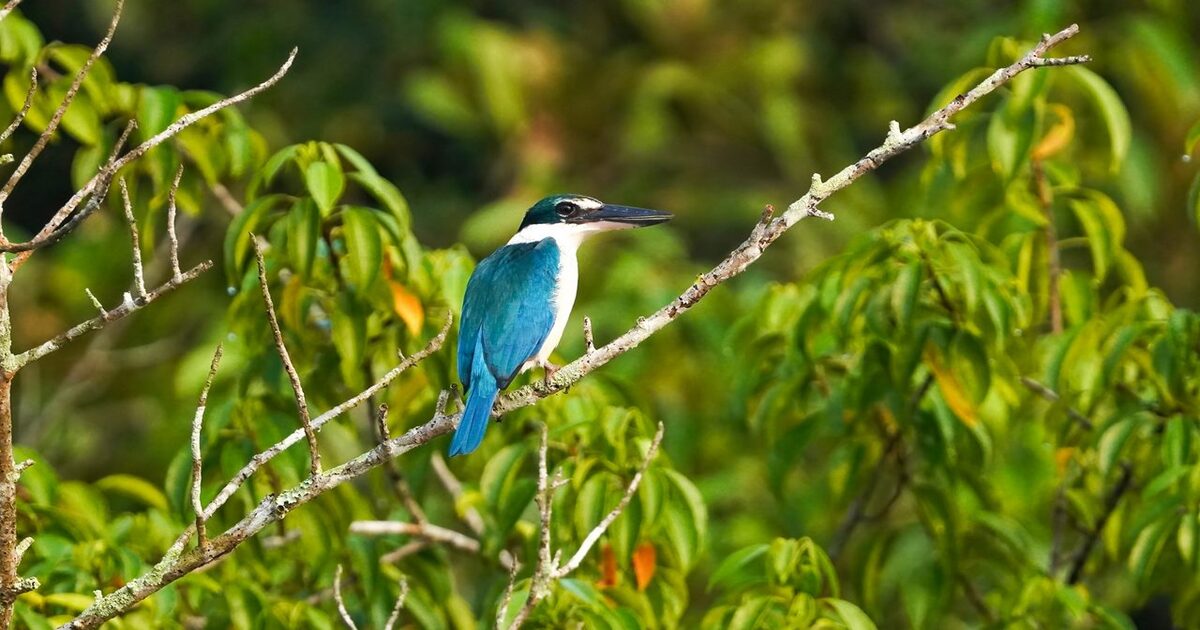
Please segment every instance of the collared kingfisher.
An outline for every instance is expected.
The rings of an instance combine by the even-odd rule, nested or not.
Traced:
[[[576,195],[557,195],[542,199],[527,211],[517,233],[508,242],[478,264],[468,282],[463,303],[457,354],[458,374],[466,395],[466,405],[450,446],[450,456],[472,453],[481,444],[496,397],[518,374],[536,365],[544,368],[548,379],[558,367],[547,361],[563,335],[576,295],[578,278],[577,249],[584,239],[597,232],[653,225],[669,220],[673,215],[654,210],[607,204],[591,197]]]

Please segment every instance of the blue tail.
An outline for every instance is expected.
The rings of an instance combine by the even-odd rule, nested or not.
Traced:
[[[493,405],[498,394],[498,389],[493,379],[489,378],[476,378],[472,384],[460,422],[451,442],[449,453],[451,457],[462,454],[469,454],[478,448],[482,441],[490,419],[490,415]]]

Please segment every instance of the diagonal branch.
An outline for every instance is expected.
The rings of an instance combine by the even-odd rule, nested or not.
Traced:
[[[266,309],[269,324],[273,334],[275,345],[289,379],[294,395],[299,417],[308,445],[310,456],[310,471],[312,475],[318,474],[321,469],[319,446],[300,378],[287,350],[277,318],[269,288],[261,241],[257,237],[252,235],[257,265],[259,282]]]
[[[0,213],[2,213],[3,205],[34,161],[45,148],[54,134],[96,60],[104,53],[111,41],[121,17],[124,0],[117,0],[111,21],[106,34],[77,72],[61,103],[52,115],[45,129],[34,145],[21,161],[0,190]]]
[[[912,148],[933,135],[952,127],[948,119],[1022,72],[1042,65],[1046,51],[1078,33],[1078,27],[1073,25],[1045,39],[1015,63],[999,70],[918,124],[902,132],[895,124],[883,144],[824,183],[817,175],[809,191],[777,218],[756,223],[748,238],[713,269],[703,275],[680,296],[649,317],[643,318],[629,331],[608,344],[560,369],[547,385],[538,382],[501,397],[493,412],[503,413],[529,405],[564,388],[637,345],[687,311],[716,286],[737,275],[761,256],[764,250],[801,219],[809,216],[830,217],[816,206],[893,157]],[[460,414],[447,415],[440,407],[431,420],[338,466],[314,476],[276,496],[267,497],[245,517],[210,542],[208,550],[182,551],[193,529],[186,530],[153,569],[98,600],[63,628],[95,628],[185,575],[219,560],[256,532],[284,518],[294,508],[351,479],[360,476],[385,461],[412,450],[454,430]],[[223,489],[209,506],[209,514],[222,505],[258,467],[303,437],[303,431],[295,431],[277,444],[255,456]],[[375,385],[312,421],[314,429],[358,404],[387,385],[405,365],[401,364]],[[1070,63],[1082,63],[1086,58],[1076,57]]]
[[[192,474],[191,502],[195,516],[195,525],[198,537],[198,546],[204,548],[207,544],[204,513],[201,495],[202,483],[202,465],[201,436],[208,395],[214,381],[222,356],[223,349],[222,345],[218,344],[211,362],[208,375],[200,395],[193,422],[191,438]]]
[[[136,300],[127,292],[119,305],[71,328],[55,337],[19,354],[14,357],[15,365],[24,366],[53,352],[90,331],[99,329],[108,323],[121,319],[143,308],[168,293],[194,279],[212,267],[212,261],[205,261],[194,267],[177,278],[171,280],[148,292],[143,300]]]
[[[124,216],[129,228],[132,246],[132,264],[134,276],[135,299],[140,300],[145,300],[147,294],[143,267],[139,233],[135,216],[125,180],[122,177],[119,181]]]
[[[507,630],[515,630],[521,627],[540,601],[549,595],[553,583],[565,577],[578,568],[591,549],[626,508],[636,492],[649,465],[656,455],[664,434],[664,425],[660,422],[655,436],[639,469],[635,474],[617,505],[587,534],[577,550],[566,563],[559,565],[557,553],[551,559],[551,507],[552,495],[559,482],[558,477],[553,481],[548,479],[546,462],[547,452],[547,431],[543,425],[539,453],[539,468],[537,501],[541,518],[539,537],[539,553],[530,588],[530,593],[525,603],[515,616]]]
[[[1039,67],[1044,54],[1050,49],[1078,33],[1078,25],[1072,25],[1056,34],[1045,37],[1027,54],[1009,66],[999,69],[970,90],[955,97],[951,102],[916,125],[902,131],[893,123],[884,143],[825,182],[815,173],[808,192],[788,206],[782,215],[770,221],[756,224],[748,238],[715,267],[703,275],[677,298],[648,317],[640,318],[634,327],[611,342],[561,368],[547,382],[537,381],[500,398],[493,411],[498,415],[532,404],[548,395],[564,389],[592,371],[635,347],[691,308],[713,288],[739,274],[762,255],[765,249],[800,220],[809,217],[832,219],[832,215],[818,209],[821,202],[876,169],[890,159],[914,147],[935,134],[953,128],[950,118],[1026,70]],[[1073,64],[1089,60],[1086,56],[1069,58]]]
[[[280,68],[270,77],[256,86],[233,96],[228,97],[199,110],[185,114],[161,132],[134,148],[111,164],[110,172],[115,173],[125,166],[135,161],[152,149],[173,137],[197,122],[219,111],[247,100],[273,86],[288,72],[299,50],[294,48]],[[56,230],[75,210],[84,199],[103,184],[104,177],[102,173],[95,176],[75,193],[54,215],[32,240],[43,239]],[[29,251],[24,251],[13,262],[14,270],[20,267],[30,255]]]
[[[131,133],[137,127],[136,120],[130,120],[115,145],[108,159],[98,172],[99,184],[97,189],[93,191],[87,204],[66,222],[54,229],[23,243],[5,243],[0,238],[0,252],[9,253],[27,253],[56,243],[61,240],[100,207],[107,195],[115,169],[115,163],[120,152]],[[14,271],[19,265],[14,261]],[[23,260],[19,256],[17,261]]]
[[[0,143],[4,142],[13,134],[23,121],[31,107],[38,85],[38,73],[36,67],[31,70],[31,82],[23,105],[10,124],[3,132],[0,132]],[[6,160],[11,162],[11,156]]]
[[[22,0],[11,0],[7,2],[3,8],[0,8],[0,20],[4,19],[20,4]]]

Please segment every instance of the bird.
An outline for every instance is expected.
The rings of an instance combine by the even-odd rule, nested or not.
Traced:
[[[548,360],[562,336],[574,303],[578,281],[577,249],[585,239],[599,232],[657,225],[673,218],[669,212],[604,203],[592,197],[572,194],[546,196],[527,210],[516,234],[509,241],[479,263],[469,279],[463,301],[457,351],[457,367],[466,403],[449,449],[450,456],[474,452],[482,442],[496,397],[519,374],[537,365],[544,369],[547,382],[558,368]]]

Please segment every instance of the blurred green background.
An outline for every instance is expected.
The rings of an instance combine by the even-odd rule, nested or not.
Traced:
[[[1055,54],[1090,53],[1089,68],[1111,84],[1130,116],[1129,148],[1115,171],[1110,169],[1111,120],[1059,82],[1075,116],[1071,150],[1058,158],[1085,184],[1115,200],[1126,225],[1124,244],[1168,302],[1186,309],[1200,307],[1200,234],[1193,182],[1200,164],[1186,159],[1185,136],[1200,116],[1200,5],[1184,0],[794,2],[693,0],[628,0],[608,2],[314,1],[129,0],[109,58],[122,81],[233,93],[270,75],[294,45],[301,53],[284,81],[239,109],[262,138],[257,160],[287,145],[314,139],[353,146],[407,197],[415,236],[426,249],[465,245],[476,260],[510,237],[526,207],[546,194],[568,190],[620,203],[671,210],[678,218],[665,228],[600,239],[581,250],[583,274],[575,318],[590,314],[603,342],[668,300],[742,240],[767,203],[782,207],[806,192],[813,172],[831,174],[881,142],[891,119],[906,127],[922,118],[943,88],[975,67],[1007,59],[998,36],[1029,42],[1077,21],[1083,31]],[[941,219],[965,231],[991,236],[986,216],[1014,202],[993,182],[937,194],[931,146],[907,153],[824,204],[836,222],[804,222],[784,237],[760,262],[641,348],[607,367],[593,379],[668,427],[665,447],[674,466],[701,487],[713,526],[704,573],[733,550],[780,536],[810,536],[827,546],[861,479],[864,452],[834,454],[809,473],[788,472],[783,438],[758,416],[763,375],[796,369],[787,350],[746,357],[756,326],[788,336],[791,284],[846,249],[854,239],[893,219]],[[242,291],[220,270],[119,327],[60,353],[18,381],[18,441],[51,459],[61,477],[94,479],[120,471],[159,481],[184,443],[194,399],[212,345],[232,328]],[[21,348],[90,313],[83,286],[111,298],[127,285],[122,226],[114,217],[96,216],[74,240],[39,254],[14,298]],[[72,190],[68,177],[78,144],[66,137],[51,148],[14,197],[5,216],[32,232]],[[95,43],[111,16],[109,2],[28,0],[21,9],[50,42]],[[219,258],[230,216],[209,189],[187,223],[186,259]],[[1011,467],[1048,472],[1050,457],[1013,448]],[[577,326],[569,328],[559,358],[575,357],[584,346]],[[236,201],[245,199],[247,177],[222,179]],[[1144,601],[1117,587],[1113,600],[1126,609]],[[309,375],[336,393],[337,369]],[[1025,477],[995,477],[1003,491],[1023,488]],[[791,421],[820,405],[809,397],[809,407],[778,412]],[[461,463],[467,480],[480,477],[482,461]],[[1078,248],[1063,254],[1069,268],[1088,260]],[[750,432],[761,452],[730,446]],[[700,603],[713,598],[701,581],[690,589]],[[424,459],[407,462],[420,480]],[[1049,497],[1040,485],[1029,504]],[[857,569],[869,548],[850,557]],[[570,403],[546,401],[557,414]],[[1033,528],[1042,547],[1048,532]]]
[[[880,142],[890,119],[909,125],[920,119],[941,87],[986,59],[989,42],[1001,35],[1028,39],[1078,21],[1083,30],[1061,53],[1090,51],[1093,69],[1109,81],[1124,101],[1133,124],[1128,160],[1103,187],[1118,198],[1129,225],[1127,245],[1145,267],[1149,280],[1179,306],[1200,306],[1200,236],[1186,193],[1198,166],[1183,159],[1183,136],[1200,114],[1200,8],[1185,0],[1136,1],[792,2],[699,0],[599,2],[287,1],[239,3],[215,1],[130,2],[109,56],[122,80],[231,93],[268,77],[293,45],[301,49],[296,65],[282,83],[241,108],[272,149],[309,138],[348,144],[366,156],[409,199],[417,238],[432,248],[463,241],[478,258],[509,238],[529,204],[547,194],[566,190],[677,213],[669,233],[609,239],[584,247],[579,313],[592,313],[603,337],[628,325],[629,309],[615,322],[601,315],[618,301],[611,288],[628,282],[600,265],[622,247],[656,248],[665,271],[698,271],[720,259],[743,235],[766,203],[782,207],[806,191],[811,174],[840,168]],[[842,249],[849,239],[892,218],[937,216],[968,227],[979,217],[956,216],[953,208],[927,206],[913,187],[927,158],[923,149],[911,152],[827,203],[837,222],[798,227],[733,289],[740,292],[774,279],[790,279]],[[64,177],[75,148],[69,140],[54,145],[11,203],[13,220],[34,228],[73,190]],[[48,40],[97,42],[110,16],[109,3],[59,0],[22,7]],[[213,277],[198,300],[162,308],[135,328],[174,327],[201,336],[224,298]],[[190,248],[200,257],[219,241],[227,217],[210,197]],[[1090,153],[1100,153],[1105,132],[1099,112],[1084,110],[1077,119],[1079,136],[1098,139]],[[100,278],[125,262],[106,258],[67,272]],[[669,284],[634,296],[644,312],[679,287]],[[57,440],[81,440],[70,452],[92,452],[87,422]],[[86,475],[115,464],[72,459],[68,464]],[[184,427],[152,428],[131,418],[132,430],[176,436]],[[53,330],[61,315],[46,313],[30,335]],[[119,388],[88,393],[93,404],[110,405]],[[117,455],[107,453],[142,473],[150,463]],[[41,258],[89,256],[66,247]],[[54,286],[45,286],[44,302],[63,299]],[[136,329],[127,334],[147,341],[162,337]],[[87,302],[72,294],[76,312],[86,312]]]

